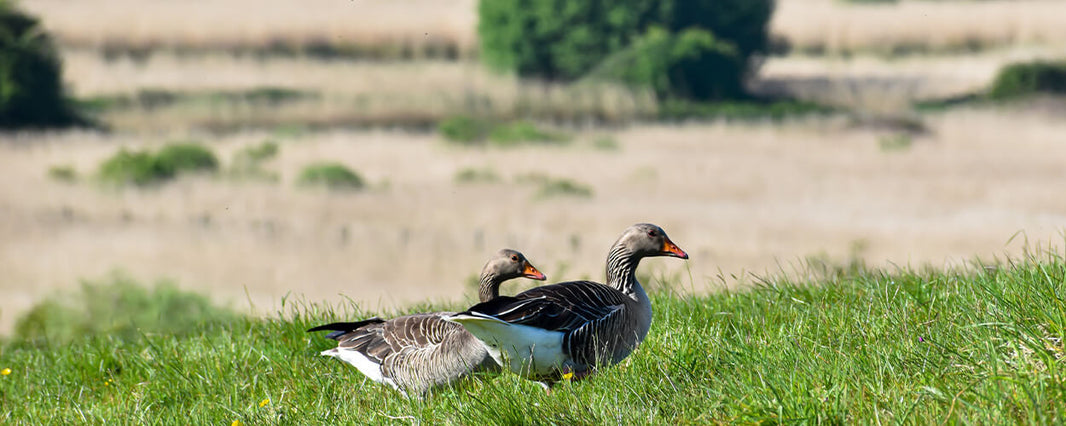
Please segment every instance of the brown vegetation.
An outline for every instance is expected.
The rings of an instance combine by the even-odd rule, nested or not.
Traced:
[[[0,266],[5,294],[2,321],[6,325],[34,299],[85,277],[99,277],[113,268],[125,268],[139,278],[175,277],[185,287],[206,291],[244,306],[247,293],[260,312],[269,311],[280,297],[290,292],[321,300],[347,296],[370,306],[462,298],[465,279],[475,273],[487,254],[500,247],[514,247],[528,254],[553,280],[602,277],[604,252],[620,229],[638,220],[661,223],[694,258],[683,265],[649,262],[646,270],[681,275],[683,284],[698,290],[735,282],[731,275],[785,268],[806,256],[825,254],[840,261],[853,254],[880,264],[957,263],[1017,250],[1020,243],[1005,244],[1014,232],[1023,231],[1032,239],[1054,240],[1066,221],[1061,164],[1066,155],[1066,125],[1052,115],[1029,111],[964,110],[931,119],[932,134],[887,152],[880,140],[886,135],[821,121],[775,125],[728,124],[638,127],[616,134],[619,150],[603,151],[591,147],[596,135],[581,135],[573,146],[502,149],[451,148],[432,135],[382,131],[329,131],[281,140],[278,157],[263,166],[281,175],[278,183],[189,177],[153,190],[108,190],[84,180],[72,185],[47,177],[49,166],[68,163],[81,175],[91,175],[100,161],[122,146],[141,147],[151,138],[78,132],[21,137],[0,146],[0,166],[15,185],[0,186]],[[324,159],[340,161],[367,178],[368,191],[344,195],[294,186],[300,166]],[[545,172],[592,187],[594,195],[586,199],[534,197],[535,187],[514,183],[519,176]],[[248,131],[212,142],[221,159],[273,135]],[[499,182],[465,186],[452,180],[460,169],[488,167],[501,176]]]

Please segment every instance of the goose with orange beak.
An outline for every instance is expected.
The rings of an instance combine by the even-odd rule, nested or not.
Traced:
[[[644,257],[668,256],[687,259],[688,255],[672,241],[659,226],[643,223],[628,227],[610,249],[606,264],[607,284],[585,281],[573,281],[538,287],[511,297],[503,296],[474,306],[446,319],[460,324],[484,344],[491,357],[504,368],[549,387],[564,376],[580,378],[592,372],[598,366],[615,364],[627,357],[647,335],[652,319],[652,308],[648,296],[636,277],[635,270]]]
[[[402,316],[388,320],[373,318],[364,321],[332,323],[312,328],[309,332],[328,330],[332,332],[325,337],[338,341],[337,347],[323,351],[321,355],[334,357],[352,365],[369,378],[377,382],[385,383],[408,395],[423,396],[433,388],[450,384],[475,371],[486,369],[499,369],[495,361],[489,356],[481,343],[457,324],[444,320],[453,312],[438,312]],[[532,265],[522,253],[504,248],[496,253],[484,267],[480,276],[479,299],[483,302],[498,298],[500,285],[510,279],[521,277],[537,280],[545,280],[545,276]]]

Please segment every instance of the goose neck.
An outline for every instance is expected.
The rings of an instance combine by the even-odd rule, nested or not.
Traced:
[[[609,285],[628,295],[632,295],[639,291],[644,292],[636,277],[635,271],[639,263],[639,257],[623,245],[615,245],[611,250],[608,256],[606,270],[608,285]]]
[[[478,293],[480,302],[485,302],[497,298],[499,295],[499,288],[502,281],[499,279],[497,275],[490,272],[483,272],[480,277],[479,291]]]

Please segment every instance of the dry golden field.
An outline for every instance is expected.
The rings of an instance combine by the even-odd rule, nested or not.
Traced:
[[[113,132],[71,131],[0,135],[0,167],[8,181],[0,191],[0,334],[9,330],[18,314],[41,297],[121,268],[144,282],[166,277],[242,308],[268,314],[286,293],[329,302],[348,297],[371,308],[468,297],[467,281],[494,250],[506,246],[524,251],[552,280],[601,277],[606,250],[623,228],[639,220],[660,223],[692,257],[691,261],[649,260],[641,272],[681,276],[684,287],[699,291],[746,282],[745,272],[791,271],[809,256],[841,263],[855,256],[875,265],[961,265],[974,258],[1019,253],[1024,239],[1061,243],[1066,222],[1066,123],[1061,100],[996,107],[964,107],[921,117],[929,132],[911,135],[858,125],[840,116],[765,122],[662,124],[629,122],[658,107],[650,95],[613,87],[580,88],[526,81],[489,73],[467,58],[475,53],[475,0],[344,0],[310,6],[293,1],[22,0],[60,40],[69,90],[79,98],[134,96],[143,91],[203,93],[280,88],[313,95],[279,105],[181,103],[158,108],[109,111],[102,116]],[[789,94],[867,112],[910,115],[911,102],[981,91],[1004,63],[1020,60],[1066,57],[1066,2],[1048,0],[931,2],[905,0],[894,6],[856,6],[829,0],[780,0],[772,30],[802,53],[768,59],[753,84],[759,91]],[[226,167],[236,150],[267,140],[279,141],[280,155],[266,165],[281,178],[276,182],[193,176],[152,189],[101,188],[92,178],[102,160],[122,148],[156,147],[173,140],[199,140],[217,152]],[[561,113],[590,110],[628,125],[601,127],[571,122],[563,127],[575,137],[571,145],[481,149],[453,147],[427,130],[353,129],[350,124],[389,122],[390,116],[425,117],[427,123],[450,114],[474,99],[499,116],[519,115],[516,105]],[[422,53],[436,46],[457,46],[459,61],[430,56],[403,61],[323,60],[302,56],[232,54],[241,49],[268,49],[278,44],[304,45],[336,40],[359,46],[407,45]],[[333,193],[296,187],[293,179],[304,164],[321,160],[338,160],[365,176],[371,187],[357,193]],[[589,185],[592,197],[537,197],[535,186],[521,179],[533,172]],[[454,176],[465,168],[491,169],[501,178],[497,182],[461,183]],[[49,167],[71,165],[80,176],[72,185],[48,177]],[[882,53],[917,44],[917,54],[893,58]],[[617,149],[598,149],[593,141],[606,137],[617,142]],[[145,49],[138,55],[109,55],[115,49]]]
[[[142,279],[174,277],[183,287],[206,291],[244,307],[247,299],[268,312],[285,293],[302,294],[313,300],[338,300],[341,294],[372,306],[389,306],[423,300],[459,300],[467,289],[465,283],[494,249],[506,246],[522,250],[554,280],[601,276],[605,251],[621,228],[638,221],[659,222],[692,257],[691,261],[649,260],[644,270],[681,274],[684,285],[698,291],[733,282],[746,271],[769,272],[821,253],[841,262],[854,253],[878,265],[958,264],[977,257],[1019,252],[1020,239],[1006,243],[1019,230],[1033,240],[1056,241],[1066,220],[1065,123],[1054,114],[1035,111],[963,110],[930,119],[933,135],[915,139],[911,146],[887,150],[877,132],[849,127],[830,120],[774,125],[732,124],[634,127],[617,133],[618,151],[596,150],[586,143],[597,134],[582,135],[572,147],[471,150],[447,146],[434,135],[396,131],[327,131],[282,139],[280,156],[269,166],[280,173],[280,183],[237,182],[220,178],[190,178],[152,190],[111,190],[86,182],[64,184],[45,177],[49,165],[70,164],[81,174],[91,174],[101,160],[119,148],[159,144],[167,137],[119,135],[79,132],[21,136],[0,145],[0,167],[13,184],[0,187],[1,258],[4,325],[36,298],[75,283],[80,277],[97,277],[119,267]],[[301,165],[320,159],[338,160],[361,172],[372,185],[364,193],[340,194],[295,188],[292,179]],[[514,177],[536,171],[590,185],[595,194],[589,199],[568,197],[536,199],[533,189]],[[225,160],[235,149],[277,135],[249,132],[209,139]],[[494,169],[502,178],[498,183],[458,184],[452,177],[466,167]]]
[[[176,2],[161,0],[22,0],[25,8],[46,17],[46,27],[68,45],[88,47],[268,47],[279,43],[297,45],[325,42],[363,46],[404,43],[417,52],[430,45],[455,45],[464,55],[476,50],[476,0],[338,0],[308,4],[283,0],[243,0]],[[938,1],[908,0],[886,5],[859,5],[833,0],[780,0],[770,29],[797,49],[830,52],[882,52],[922,50],[964,50],[991,46],[1028,44],[1061,46],[1066,43],[1066,26],[1061,25],[1066,14],[1066,3],[1059,0]]]

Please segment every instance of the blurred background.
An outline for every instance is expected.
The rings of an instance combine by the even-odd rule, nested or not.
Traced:
[[[699,292],[744,285],[770,274],[831,274],[857,267],[960,267],[1020,254],[1027,245],[1062,243],[1066,214],[1066,4],[1060,0],[603,0],[576,2],[552,0],[336,0],[305,2],[286,0],[0,0],[0,171],[0,333],[9,333],[21,315],[44,298],[77,291],[82,282],[169,282],[245,312],[271,314],[285,296],[387,310],[415,303],[471,301],[473,281],[486,259],[502,246],[521,250],[553,281],[602,277],[607,249],[624,228],[638,221],[660,224],[692,260],[645,260],[640,272],[646,284]],[[503,288],[506,294],[534,284],[516,282]]]

